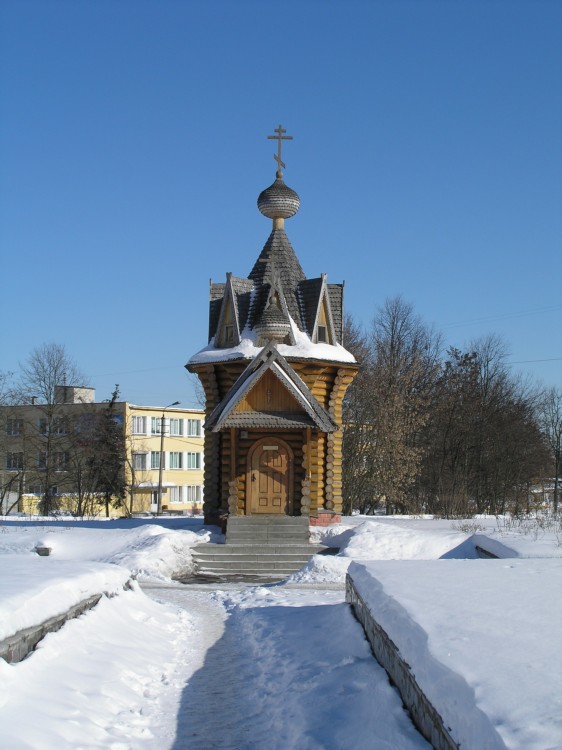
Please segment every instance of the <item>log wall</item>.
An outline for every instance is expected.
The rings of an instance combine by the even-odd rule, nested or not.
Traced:
[[[357,371],[358,366],[306,361],[296,361],[290,363],[319,402],[330,414],[339,427],[336,432],[328,434],[313,430],[283,430],[272,432],[260,430],[205,432],[204,508],[206,519],[228,512],[243,515],[246,511],[246,476],[248,453],[255,441],[266,436],[281,439],[289,444],[294,454],[293,475],[294,479],[293,514],[314,515],[322,509],[340,513],[342,508],[342,442],[343,436],[342,413],[343,398]],[[189,368],[198,374],[205,392],[207,417],[230,390],[247,365],[247,360],[204,365],[194,365]],[[255,410],[269,405],[287,408],[294,401],[273,376],[266,377],[241,405],[242,410]]]

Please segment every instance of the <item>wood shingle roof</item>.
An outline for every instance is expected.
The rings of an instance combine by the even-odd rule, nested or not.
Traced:
[[[250,328],[254,326],[264,310],[268,297],[270,284],[276,274],[281,280],[288,311],[295,322],[302,331],[302,323],[297,292],[298,283],[306,278],[301,266],[284,229],[274,228],[265,244],[248,277],[255,283],[256,293],[249,320]]]
[[[298,196],[288,188],[292,202],[290,211],[281,210],[277,204],[288,199],[283,181],[279,175],[274,184],[261,194],[263,214],[273,217],[273,228],[247,279],[227,274],[227,283],[210,283],[209,342],[218,351],[238,346],[245,340],[258,347],[275,337],[280,345],[295,346],[298,335],[295,326],[313,345],[322,343],[335,346],[343,344],[343,284],[327,284],[325,273],[317,278],[307,279],[284,228],[284,220],[277,215],[292,216],[298,209]]]

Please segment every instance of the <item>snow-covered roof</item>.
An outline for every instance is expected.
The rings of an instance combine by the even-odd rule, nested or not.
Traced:
[[[291,318],[291,324],[296,345],[277,344],[277,348],[280,354],[287,359],[306,359],[348,363],[355,363],[356,361],[353,355],[340,344],[313,343],[308,335],[302,332]],[[254,331],[246,327],[242,333],[240,343],[230,348],[222,348],[216,347],[213,338],[209,344],[190,358],[188,364],[200,364],[242,359],[252,360],[265,348],[256,344],[256,335]]]

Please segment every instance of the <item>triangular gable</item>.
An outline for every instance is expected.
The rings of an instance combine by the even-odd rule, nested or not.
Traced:
[[[329,414],[318,402],[306,385],[272,344],[268,344],[252,361],[244,371],[221,402],[215,408],[205,423],[205,429],[217,432],[229,426],[240,426],[237,422],[240,418],[240,413],[236,411],[237,407],[259,382],[268,371],[273,375],[301,407],[302,412],[300,416],[292,414],[288,424],[279,424],[275,413],[266,409],[258,413],[251,411],[251,417],[255,422],[255,426],[265,426],[263,417],[267,417],[267,426],[312,426],[324,432],[333,432],[338,428]],[[279,420],[287,422],[288,416],[284,413],[278,413]]]
[[[216,334],[219,319],[224,295],[225,285],[224,283],[213,283],[211,279],[210,284],[210,295],[209,318],[209,322],[208,341],[210,341]]]
[[[218,323],[215,338],[215,345],[220,348],[225,348],[235,346],[240,343],[240,329],[238,317],[238,313],[235,296],[232,286],[232,275],[227,272],[227,279]]]
[[[237,279],[227,272],[227,280],[223,287],[223,293],[220,311],[215,329],[215,345],[219,348],[226,348],[239,345],[241,338],[241,332],[246,321],[249,302],[243,298],[249,298],[252,283],[245,279]],[[241,304],[243,300],[246,304]]]
[[[339,342],[332,312],[331,299],[326,281],[326,274],[322,274],[319,279],[306,280],[299,285],[301,296],[301,302],[304,309],[303,317],[305,318],[308,332],[313,343],[325,343],[333,345]]]
[[[236,304],[240,332],[242,332],[247,323],[254,284],[251,280],[232,276],[231,279],[232,290],[234,293],[234,297]]]
[[[337,342],[336,333],[332,313],[330,299],[325,281],[323,280],[322,290],[312,337],[313,342],[318,343],[326,343],[334,346]]]

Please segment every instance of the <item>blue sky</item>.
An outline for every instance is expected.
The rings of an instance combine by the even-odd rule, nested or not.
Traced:
[[[37,345],[59,342],[88,376],[101,401],[119,382],[122,399],[146,405],[195,404],[192,387],[182,365],[207,342],[208,280],[223,281],[227,271],[246,277],[267,238],[271,223],[256,210],[257,194],[274,180],[274,143],[265,139],[280,122],[295,139],[284,148],[285,181],[301,195],[301,210],[285,227],[306,274],[346,283],[346,310],[367,326],[384,299],[399,294],[452,345],[463,348],[472,340],[496,332],[508,345],[513,369],[551,386],[562,382],[562,3],[557,1],[335,2],[330,0],[197,2],[105,0],[3,0],[0,6],[0,239],[3,260],[2,321],[0,371],[15,371]]]

